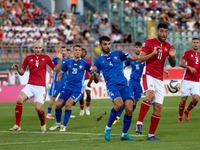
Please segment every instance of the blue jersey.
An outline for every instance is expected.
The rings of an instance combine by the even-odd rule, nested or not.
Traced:
[[[57,73],[53,71],[53,77],[52,82],[54,83],[58,81],[56,81],[57,77],[58,73]],[[66,73],[64,74],[63,75],[60,83],[65,83],[67,79],[67,77]],[[55,57],[52,59],[52,60],[55,65],[57,65],[59,61],[59,58]],[[68,61],[67,57],[66,59],[65,57],[62,61],[62,65],[66,63],[66,61]]]
[[[66,84],[64,88],[64,89],[68,89],[74,92],[78,92],[82,93],[83,91],[83,86],[84,84],[86,71],[91,72],[92,70],[92,68],[90,64],[86,61],[80,58],[78,61],[76,61],[73,59],[71,59],[63,64],[61,68],[61,72],[64,73],[67,71],[68,71],[68,76]]]
[[[119,85],[127,85],[127,80],[124,75],[123,70],[123,65],[122,61],[127,60],[130,55],[131,54],[125,53],[124,53],[121,51],[113,51],[115,52],[111,52],[108,56],[105,56],[101,55],[100,57],[95,60],[94,65],[95,66],[97,67],[97,74],[99,77],[100,71],[102,71],[105,81],[106,81],[106,85],[108,89],[112,89],[112,86],[114,89],[114,86]]]
[[[136,80],[136,81],[140,81],[142,74],[145,63],[144,62],[140,63],[138,61],[134,61],[128,60],[124,62],[124,66],[128,66],[131,65],[132,69],[131,73],[130,78]]]

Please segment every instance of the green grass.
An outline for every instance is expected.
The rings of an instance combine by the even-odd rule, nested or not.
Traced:
[[[10,149],[21,150],[34,149],[52,150],[56,149],[58,150],[65,149],[69,150],[73,149],[88,150],[103,150],[101,149],[116,150],[130,150],[128,149],[143,150],[151,149],[158,150],[173,150],[200,149],[200,127],[200,119],[199,115],[200,109],[198,105],[190,112],[190,120],[182,123],[178,123],[178,106],[180,101],[180,97],[166,97],[163,106],[161,118],[155,136],[162,139],[162,141],[146,141],[146,136],[148,132],[150,124],[150,119],[152,112],[152,105],[144,120],[143,127],[143,135],[139,136],[135,133],[134,128],[138,117],[140,104],[141,104],[142,100],[139,101],[136,109],[133,114],[133,118],[129,133],[132,137],[136,139],[135,141],[120,141],[120,135],[122,131],[123,113],[120,123],[112,127],[111,136],[111,141],[106,141],[103,136],[105,126],[109,116],[110,111],[113,105],[110,99],[93,100],[90,107],[91,115],[89,116],[79,116],[79,104],[78,104],[72,108],[72,114],[76,116],[76,118],[71,118],[69,121],[66,132],[52,131],[47,130],[47,134],[40,134],[40,122],[36,113],[33,102],[24,103],[23,108],[23,112],[21,122],[22,131],[14,132],[9,132],[9,128],[13,126],[15,122],[14,112],[16,103],[1,103],[0,106],[0,149]],[[47,128],[48,129],[55,123],[55,119],[53,120],[46,120]],[[96,119],[106,112],[107,112],[100,121],[96,121]],[[48,102],[45,102],[44,107],[46,113]],[[186,105],[187,107],[191,100],[190,96]],[[52,113],[54,117],[54,114],[55,103]]]

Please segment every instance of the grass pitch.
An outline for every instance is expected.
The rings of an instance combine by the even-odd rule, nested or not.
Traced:
[[[29,150],[41,149],[46,150],[60,150],[64,149],[71,150],[78,150],[76,149],[85,150],[130,150],[134,149],[139,150],[146,150],[150,149],[157,150],[173,150],[200,149],[200,116],[199,118],[200,110],[199,103],[190,113],[190,120],[182,123],[178,123],[178,108],[180,100],[180,97],[166,97],[164,101],[160,123],[159,124],[155,136],[163,140],[161,141],[146,141],[146,136],[147,136],[150,124],[150,119],[152,112],[152,105],[143,122],[143,134],[141,135],[135,133],[135,124],[138,118],[139,110],[142,99],[138,102],[137,107],[133,114],[132,123],[128,133],[136,140],[134,141],[121,141],[120,136],[122,131],[124,111],[122,114],[120,123],[112,126],[111,137],[111,141],[106,141],[103,136],[105,127],[113,104],[109,99],[92,100],[90,107],[91,116],[79,116],[80,109],[78,104],[72,108],[72,114],[76,116],[76,118],[71,118],[68,123],[66,132],[59,132],[59,128],[55,131],[50,131],[48,130],[57,120],[46,120],[47,128],[47,134],[40,134],[40,122],[34,107],[34,102],[28,102],[23,104],[23,112],[21,122],[22,131],[10,132],[9,129],[14,125],[15,121],[14,112],[16,103],[1,103],[0,106],[0,149]],[[45,102],[44,106],[45,114],[47,111],[48,102]],[[190,96],[185,106],[188,106],[192,98]],[[52,115],[55,116],[54,114],[55,102],[52,111]],[[96,121],[102,114],[103,116],[100,121]]]

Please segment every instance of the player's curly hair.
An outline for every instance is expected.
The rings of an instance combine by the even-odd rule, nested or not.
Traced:
[[[161,28],[168,29],[168,25],[165,23],[159,23],[157,27],[157,31],[158,30]]]

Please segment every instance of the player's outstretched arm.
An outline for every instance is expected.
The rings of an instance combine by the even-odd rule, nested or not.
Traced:
[[[90,78],[87,85],[89,87],[91,87],[91,83],[93,82],[94,78],[94,74],[91,74]]]
[[[151,53],[147,55],[145,52],[141,51],[140,54],[138,58],[138,62],[141,63],[146,61],[152,57],[153,56],[157,54],[159,49],[161,48],[159,47],[155,47],[154,51]]]
[[[97,83],[99,82],[99,75],[98,77],[96,73],[97,71],[97,67],[95,66],[93,66],[91,74],[92,73],[94,77],[94,82]]]
[[[59,73],[61,68],[62,62],[62,53],[61,55],[60,50],[56,50],[56,57],[59,58],[59,62],[58,63],[53,69],[53,71],[57,72],[58,73]]]
[[[62,77],[62,75],[65,73],[59,72],[57,76],[57,77],[56,81],[59,82],[61,81]]]
[[[18,64],[14,64],[12,67],[12,68],[17,70],[18,73],[22,76],[25,72],[25,70],[19,67]]]
[[[127,58],[130,60],[134,61],[138,60],[138,56],[136,55],[131,55]]]
[[[175,58],[176,50],[174,46],[175,45],[171,45],[171,47],[169,51],[169,57],[170,55],[169,60],[169,62],[172,67],[175,67],[176,66],[176,62]]]
[[[196,69],[185,64],[186,61],[183,59],[182,58],[179,64],[180,67],[189,69],[191,72],[191,73],[195,73],[196,71]]]
[[[47,67],[47,70],[50,75],[51,78],[53,78],[53,74],[50,67]]]

